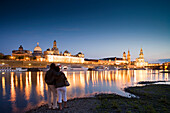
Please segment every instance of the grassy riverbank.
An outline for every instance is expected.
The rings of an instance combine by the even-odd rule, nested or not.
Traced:
[[[118,95],[112,94],[101,94],[97,95],[94,97],[77,99],[69,100],[68,103],[68,108],[63,109],[62,111],[56,110],[52,110],[48,109],[47,105],[44,105],[40,107],[29,111],[29,113],[57,113],[55,112],[64,113],[99,113],[138,113],[142,112],[141,113],[147,112],[145,113],[154,113],[158,112],[163,113],[168,113],[170,110],[170,85],[146,85],[148,86],[136,87],[130,87],[124,90],[126,91],[136,95],[140,97],[141,98],[126,98]]]

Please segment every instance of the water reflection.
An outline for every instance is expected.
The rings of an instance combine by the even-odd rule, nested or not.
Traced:
[[[2,84],[3,92],[3,96],[4,98],[6,94],[5,83],[5,77],[2,77]]]
[[[68,79],[71,85],[67,87],[68,95],[67,93],[68,99],[77,97],[81,97],[88,96],[95,93],[116,93],[124,96],[128,95],[122,90],[124,87],[136,85],[137,82],[142,81],[147,81],[151,80],[153,81],[160,80],[164,80],[168,81],[170,77],[169,78],[170,74],[166,73],[161,73],[160,74],[158,70],[155,71],[151,70],[117,70],[113,71],[64,71],[64,72]],[[0,109],[3,110],[7,110],[7,112],[22,112],[42,103],[46,102],[47,98],[47,92],[48,88],[44,81],[45,72],[10,72],[2,73],[1,71],[0,75],[1,83],[0,104]]]
[[[31,78],[31,72],[26,72],[25,86],[25,99],[28,100],[30,99],[30,96],[32,88],[31,89],[32,85],[31,81],[32,83]]]
[[[16,100],[16,95],[14,83],[14,72],[11,72],[11,97],[10,101],[14,101],[12,102],[16,101],[15,98]]]

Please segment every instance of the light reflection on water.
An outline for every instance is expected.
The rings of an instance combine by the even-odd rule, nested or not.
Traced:
[[[168,81],[170,78],[170,74],[166,73],[161,73],[160,74],[158,70],[116,70],[112,71],[66,71],[64,72],[68,79],[71,85],[67,88],[67,93],[68,99],[74,98],[77,97],[82,97],[89,96],[96,93],[116,93],[120,95],[126,96],[129,95],[122,90],[122,89],[128,86],[135,86],[137,82],[142,81],[151,81],[164,80]],[[1,81],[0,88],[1,92],[0,93],[0,109],[5,112],[22,112],[36,106],[46,103],[47,97],[47,92],[48,88],[46,83],[45,85],[44,78],[45,72],[6,72],[4,73],[0,72],[0,83]]]

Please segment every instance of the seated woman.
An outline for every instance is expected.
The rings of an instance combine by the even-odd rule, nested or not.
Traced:
[[[56,70],[55,68],[56,71],[62,73],[58,75],[57,74],[56,79],[55,88],[57,88],[58,98],[59,109],[62,110],[62,96],[63,94],[64,108],[68,107],[67,106],[67,91],[65,83],[65,79],[66,81],[67,79],[64,73],[61,71],[60,70],[59,66],[56,66]]]

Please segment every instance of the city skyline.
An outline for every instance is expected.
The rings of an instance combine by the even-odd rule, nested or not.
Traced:
[[[47,2],[48,1],[16,1],[7,1],[1,1],[0,14],[0,35],[1,39],[0,44],[0,52],[7,54],[12,54],[12,50],[16,50],[21,44],[25,49],[33,51],[35,46],[38,41],[41,47],[44,52],[47,48],[52,48],[52,44],[53,40],[57,40],[57,45],[60,51],[65,52],[63,51],[67,50],[73,54],[80,52],[85,53],[85,58],[100,58],[116,56],[117,57],[122,57],[124,51],[127,53],[129,49],[133,60],[138,57],[140,52],[140,48],[143,48],[144,53],[144,57],[146,61],[150,60],[165,59],[170,59],[169,45],[170,39],[170,6],[170,1],[166,0],[161,1],[161,0],[138,1],[132,0],[126,1],[122,0],[116,1],[118,0],[96,1],[97,0],[89,1],[79,1],[75,0],[69,1],[55,1],[51,0]]]

